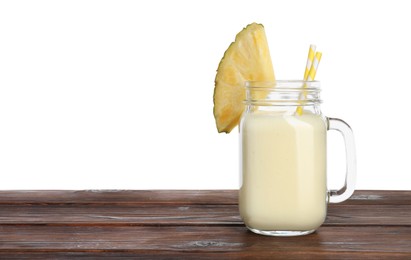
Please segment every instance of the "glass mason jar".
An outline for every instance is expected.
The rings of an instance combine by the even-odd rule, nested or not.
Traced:
[[[325,221],[328,202],[333,203],[341,202],[349,198],[354,191],[356,169],[355,148],[353,134],[351,128],[342,120],[323,116],[320,109],[320,83],[316,81],[278,81],[274,82],[246,82],[246,107],[240,122],[240,157],[241,185],[239,195],[239,204],[240,214],[246,226],[253,232],[264,235],[279,236],[292,236],[309,234],[315,231]],[[339,190],[332,190],[328,191],[326,178],[327,130],[337,130],[343,135],[345,142],[347,168],[345,186]]]

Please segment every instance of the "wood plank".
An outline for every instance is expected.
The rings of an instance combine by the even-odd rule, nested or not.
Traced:
[[[25,205],[19,204],[15,206],[11,205],[0,205],[0,222],[2,225],[9,224],[48,224],[85,225],[91,224],[118,225],[242,225],[237,205],[193,205],[187,204],[173,205],[169,204],[165,205],[160,205],[156,204],[152,205],[143,204],[139,205],[117,205],[117,206],[98,204],[90,205],[79,204],[65,205],[56,204],[44,205]],[[347,225],[351,226],[358,225],[407,225],[411,226],[411,205],[369,205],[365,208],[361,205],[340,205],[332,204],[329,207],[325,225]]]
[[[379,225],[386,226],[402,226],[406,225],[411,226],[411,205],[350,205],[346,204],[342,205],[334,204],[330,204],[328,208],[327,217],[324,225],[356,226],[358,225],[369,226],[375,226]]]
[[[193,259],[197,260],[208,259],[281,259],[285,260],[292,259],[331,259],[336,260],[345,259],[375,259],[406,260],[410,259],[410,253],[362,252],[322,252],[318,251],[312,252],[306,252],[296,251],[279,254],[275,251],[262,253],[258,256],[254,256],[250,253],[245,251],[241,252],[205,252],[201,253],[189,252],[164,252],[160,250],[148,253],[134,252],[130,250],[123,252],[119,250],[115,251],[95,250],[87,252],[33,252],[28,250],[16,252],[0,252],[0,259],[42,259],[58,259],[62,260],[83,259],[131,259],[148,260],[165,259],[170,260]]]
[[[238,198],[238,190],[41,190],[9,190],[7,191],[0,191],[0,204],[88,204],[144,204],[148,203],[153,204],[197,204],[201,205],[210,204],[228,205],[233,204],[237,204]],[[386,191],[374,190],[366,191],[360,190],[355,192],[352,198],[342,204],[375,205],[411,205],[411,191]]]
[[[237,205],[176,205],[129,205],[124,206],[96,205],[78,205],[41,205],[37,206],[29,205],[0,205],[0,223],[4,225],[7,224],[69,224],[73,225],[84,224],[125,225],[219,225],[242,224],[239,214]]]
[[[341,204],[360,205],[411,205],[411,190],[406,191],[380,190],[357,190],[350,199]]]
[[[322,227],[314,234],[301,237],[285,237],[281,238],[260,236],[247,231],[244,227],[205,227],[191,226],[169,227],[149,227],[131,226],[127,227],[99,226],[29,226],[7,225],[0,227],[0,253],[24,252],[28,253],[57,252],[85,253],[90,252],[113,252],[152,255],[160,254],[165,255],[181,254],[182,259],[186,253],[189,256],[209,254],[224,256],[253,256],[253,258],[275,256],[283,259],[290,255],[300,254],[305,257],[325,254],[331,258],[338,253],[350,253],[354,256],[362,254],[404,256],[411,256],[411,227]]]
[[[11,190],[7,191],[0,191],[0,204],[76,204],[111,204],[115,205],[120,204],[184,204],[197,204],[201,205],[208,204],[217,204],[221,205],[230,204],[236,204],[238,200],[238,190],[41,190]]]

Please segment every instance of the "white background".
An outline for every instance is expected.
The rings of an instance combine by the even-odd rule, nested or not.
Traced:
[[[323,54],[317,77],[322,83],[323,112],[328,116],[342,118],[352,126],[356,137],[358,158],[357,189],[411,189],[411,127],[408,122],[411,117],[410,95],[411,91],[411,18],[408,1],[237,1],[100,1],[0,1],[0,189],[225,189],[238,188],[238,129],[227,135],[217,133],[212,112],[215,71],[224,52],[235,36],[245,25],[254,22],[264,23],[277,79],[302,79],[309,44],[314,43]],[[338,134],[334,133],[329,136],[329,179],[331,187],[342,183],[344,172],[343,142]]]

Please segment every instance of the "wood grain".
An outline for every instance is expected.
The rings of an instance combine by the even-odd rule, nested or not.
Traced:
[[[253,234],[245,228],[238,214],[237,191],[232,190],[218,191],[116,191],[0,191],[0,259],[68,259],[77,258],[92,259],[104,257],[114,258],[165,259],[335,259],[411,259],[411,191],[357,191],[351,199],[343,203],[329,205],[327,220],[317,232],[308,236],[283,238],[269,237]]]
[[[411,255],[411,227],[322,227],[314,234],[308,236],[283,238],[265,237],[251,233],[243,227],[211,226],[206,228],[194,226],[161,227],[145,227],[81,226],[58,226],[40,225],[34,226],[8,225],[0,228],[0,251],[39,252],[55,251],[70,252],[106,251],[123,252],[131,252],[139,254],[156,254],[158,250],[168,254],[179,253],[188,253],[200,255],[204,253],[216,253],[229,256],[238,256],[244,253],[256,256],[293,253],[297,250],[306,254],[313,253],[317,254],[324,253],[344,252],[371,253],[406,253]]]
[[[220,190],[216,191],[210,190],[124,190],[57,190],[35,191],[31,190],[21,191],[0,191],[0,204],[90,204],[144,204],[198,204],[202,205],[215,204],[221,205],[237,203],[238,197],[238,191],[234,190]]]
[[[238,190],[139,190],[46,190],[42,191],[30,190],[9,190],[7,191],[0,191],[0,204],[92,204],[153,204],[198,204],[202,205],[215,204],[221,205],[236,204],[238,200]],[[356,191],[349,201],[342,204],[357,205],[411,205],[410,191],[381,191]]]
[[[0,212],[0,221],[3,225],[8,224],[48,224],[85,225],[89,224],[120,225],[242,225],[237,205],[175,205],[177,206],[169,205],[164,206],[152,205],[114,206],[98,205],[78,205],[74,204],[70,205],[41,205],[36,206],[30,205],[2,205]],[[347,226],[370,225],[379,225],[392,226],[411,225],[411,205],[367,205],[366,207],[358,205],[330,205],[329,207],[326,221],[323,225],[343,225]]]

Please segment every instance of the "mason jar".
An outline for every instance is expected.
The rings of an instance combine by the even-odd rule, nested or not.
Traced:
[[[341,202],[349,198],[354,191],[356,168],[354,139],[352,131],[348,124],[339,119],[326,117],[322,113],[320,107],[320,81],[277,81],[275,82],[246,82],[246,92],[245,109],[240,122],[240,168],[241,182],[239,194],[239,206],[240,214],[247,228],[258,234],[276,236],[292,236],[310,234],[323,224],[327,211],[327,204]],[[327,190],[327,130],[337,130],[344,136],[346,151],[346,179],[344,187],[338,190]]]

